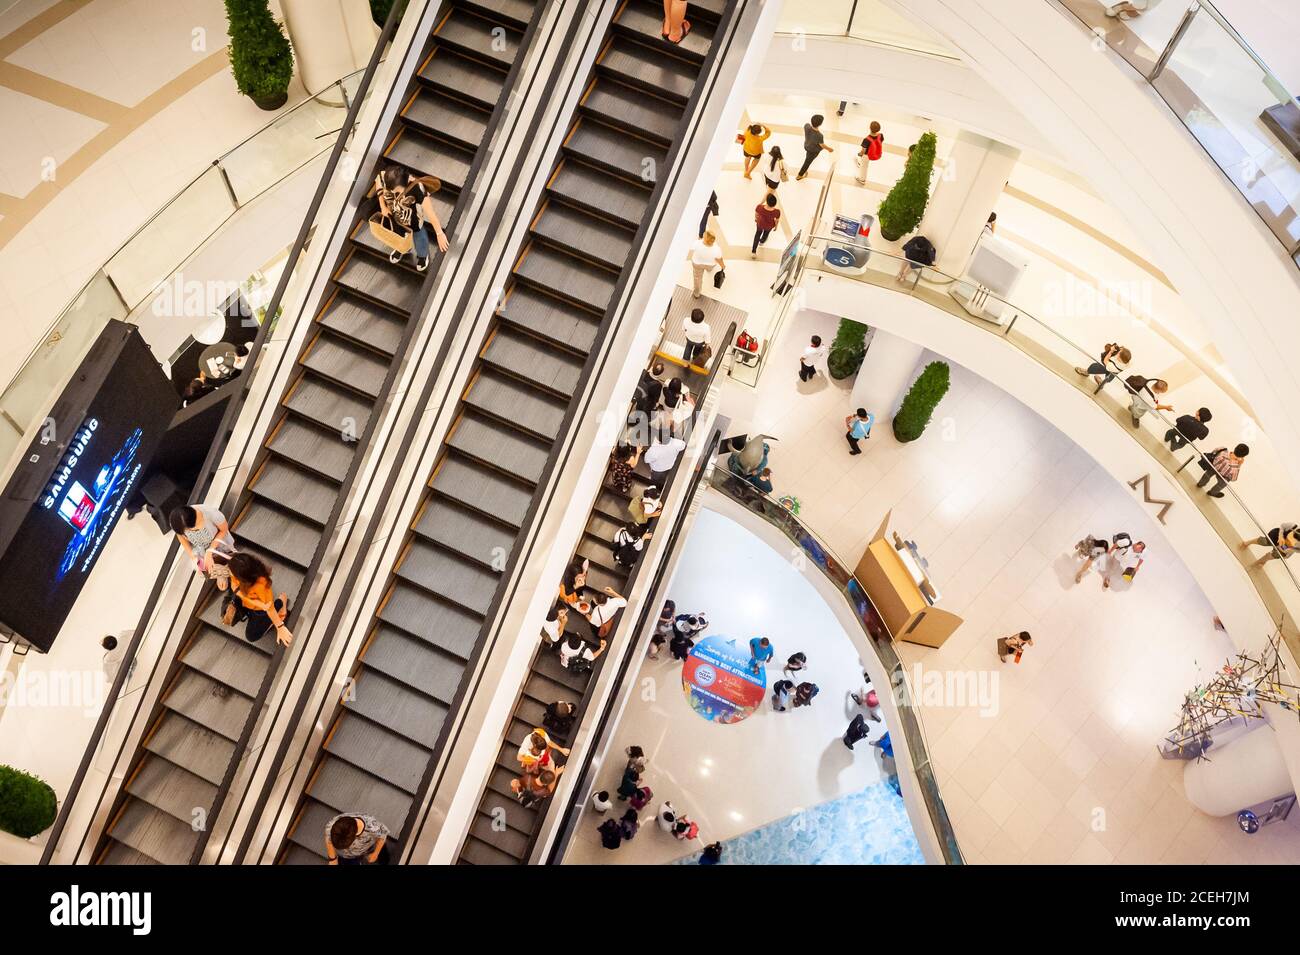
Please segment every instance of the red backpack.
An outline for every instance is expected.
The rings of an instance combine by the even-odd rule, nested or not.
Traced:
[[[875,161],[880,159],[883,153],[883,134],[876,134],[878,135],[866,137],[867,141],[867,159],[871,161]]]

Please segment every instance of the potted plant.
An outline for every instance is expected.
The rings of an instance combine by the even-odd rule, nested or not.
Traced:
[[[846,378],[856,373],[863,361],[865,354],[865,336],[869,326],[849,319],[841,319],[833,342],[827,357],[827,368],[831,377],[838,380]]]
[[[260,109],[276,110],[286,103],[294,64],[292,47],[282,25],[271,14],[267,0],[225,0],[228,19],[230,42],[229,54],[233,73],[239,92],[250,97]]]
[[[881,236],[888,241],[896,241],[916,228],[923,216],[929,197],[929,188],[936,156],[936,138],[934,132],[927,132],[920,137],[906,163],[903,175],[895,184],[880,205],[877,214]]]
[[[930,421],[934,410],[948,391],[950,380],[950,369],[946,363],[937,361],[927,364],[907,393],[898,412],[893,419],[893,432],[899,442],[909,442],[919,438]]]
[[[0,765],[0,829],[22,838],[30,838],[42,832],[54,823],[57,813],[57,801],[54,791],[47,783],[33,775],[5,765]]]

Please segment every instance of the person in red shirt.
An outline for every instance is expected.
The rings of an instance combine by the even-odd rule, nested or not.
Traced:
[[[766,242],[771,232],[776,226],[779,221],[781,213],[777,206],[777,199],[775,195],[770,194],[755,208],[755,216],[756,228],[751,251],[751,258],[756,258],[757,249],[759,245]]]

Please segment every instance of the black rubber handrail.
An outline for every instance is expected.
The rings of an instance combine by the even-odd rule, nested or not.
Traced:
[[[235,393],[229,400],[212,445],[207,453],[190,497],[190,501],[201,501],[214,479],[217,467],[248,394],[265,341],[276,318],[296,262],[303,253],[317,213],[347,144],[348,134],[355,124],[364,99],[405,6],[399,3],[393,6],[377,41],[301,226],[286,260],[286,264],[267,307],[257,333],[249,349],[249,357]],[[56,850],[70,814],[136,656],[179,549],[179,543],[173,540],[119,668],[42,854],[40,865],[49,864]],[[79,857],[94,818],[94,813],[76,853]],[[107,780],[95,807],[100,806],[112,777]],[[150,683],[156,675],[161,656],[151,671]],[[143,695],[136,705],[136,716],[143,701]]]
[[[683,110],[682,126],[687,134],[673,143],[664,161],[670,175],[657,180],[646,208],[653,212],[643,220],[629,248],[629,260],[654,243],[664,225],[663,199],[671,185],[680,181],[682,173],[677,158],[688,149],[700,132],[697,111],[708,87],[710,94],[718,82],[717,64],[735,39],[736,9],[746,0],[728,0],[710,49],[697,75],[697,82]],[[485,674],[481,665],[485,655],[495,648],[503,624],[497,613],[514,596],[522,581],[516,571],[530,561],[537,542],[535,533],[510,559],[502,573],[502,580],[511,580],[508,587],[499,587],[485,613],[485,619],[494,621],[493,633],[478,640],[448,712],[459,713],[464,701],[475,693]],[[627,318],[629,305],[625,290],[640,281],[647,265],[643,255],[633,269],[625,265],[612,293],[611,302],[578,379],[583,385],[596,381],[611,356],[604,347]],[[432,808],[432,800],[427,797],[440,781],[442,754],[457,742],[465,724],[459,720],[453,734],[450,720],[444,724],[435,743],[434,754],[422,778],[401,836],[405,854],[419,840]],[[551,503],[557,492],[556,479],[573,456],[575,442],[557,439],[539,477],[538,486],[546,486],[545,494],[535,494],[520,525],[527,529]],[[556,435],[567,435],[594,399],[594,391],[587,387],[580,400],[572,401]],[[427,799],[413,838],[410,830],[415,814]],[[718,40],[725,33],[725,41]]]
[[[334,635],[350,633],[350,628],[341,625],[347,607],[346,600],[339,599],[326,628],[331,637],[318,649],[286,727],[298,726],[333,645]],[[251,812],[252,820],[261,818],[269,801],[274,782],[283,776],[283,766],[293,741],[293,733],[285,732],[277,749],[272,765]],[[513,86],[547,9],[543,0],[523,37],[518,53],[504,85]],[[418,407],[427,406],[450,351],[452,336],[447,334],[442,341],[430,367]],[[234,858],[236,865],[244,861],[255,835],[256,826],[250,823],[241,839]],[[352,564],[340,592],[349,593],[355,587],[364,562],[360,555]],[[411,447],[423,416],[413,415],[399,446]],[[507,203],[501,201],[484,231],[489,235],[495,234],[505,215]],[[393,467],[385,481],[380,498],[387,501],[395,489],[401,468]],[[483,269],[492,244],[484,241],[471,267],[475,275]],[[473,283],[467,283],[452,314],[463,314],[474,288]],[[506,181],[519,182],[523,163],[528,157],[528,150],[522,150]],[[472,181],[489,150],[485,148],[476,157],[466,181]],[[540,127],[541,113],[536,112],[524,139],[534,139]],[[535,72],[530,78],[521,102],[530,96],[541,75]],[[294,764],[294,774],[300,768],[309,748],[305,740]],[[563,61],[575,38],[571,33],[565,37],[559,61]],[[320,701],[313,719],[318,722],[325,706],[334,697],[327,695]],[[522,113],[516,113],[508,139],[514,142]],[[499,113],[494,111],[484,142],[499,123]],[[292,791],[292,786],[284,794],[275,812],[280,813]],[[259,857],[265,853],[273,826],[258,853]],[[510,97],[502,95],[496,110],[501,110]],[[391,430],[385,440],[385,448],[390,444],[393,434]],[[476,216],[483,214],[484,206],[476,210]],[[554,37],[553,29],[547,38],[548,44]],[[569,0],[558,0],[561,6]],[[584,7],[591,0],[582,0]]]
[[[629,632],[620,662],[616,685],[621,685],[634,658],[638,639],[652,611],[656,613],[653,598],[658,591],[679,535],[686,521],[691,501],[718,443],[718,433],[714,431],[696,469],[692,474],[690,487],[681,502],[670,531],[667,545],[663,549],[644,605],[634,627]],[[609,657],[605,656],[597,661],[577,708],[569,738],[571,746],[590,709],[598,677]],[[698,424],[700,406],[714,384],[723,362],[730,352],[729,343],[734,342],[738,324],[732,322],[723,341],[729,344],[715,358],[704,387],[700,389],[692,419],[692,427]],[[560,825],[560,833],[547,856],[546,864],[552,864],[556,856],[556,846],[562,839],[567,842],[568,832],[575,823],[571,805],[566,811]],[[529,841],[527,854],[530,858],[542,830],[551,801],[546,801],[539,812],[539,821]],[[638,559],[624,585],[624,593],[630,593],[647,565],[645,559]],[[661,496],[665,501],[677,483],[682,469],[676,467],[664,483]],[[592,739],[599,739],[603,733],[612,707],[608,705],[603,711]],[[591,765],[591,759],[586,759],[573,792],[581,793]]]

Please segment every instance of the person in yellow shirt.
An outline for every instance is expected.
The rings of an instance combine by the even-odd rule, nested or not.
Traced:
[[[771,135],[771,129],[764,125],[755,123],[750,125],[738,138],[741,142],[744,159],[744,169],[743,174],[745,179],[750,179],[752,171],[756,168],[764,153],[764,143]]]

